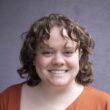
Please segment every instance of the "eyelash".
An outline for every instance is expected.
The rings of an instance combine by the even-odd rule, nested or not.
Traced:
[[[42,54],[49,54],[54,52],[43,51],[45,52],[42,52]]]
[[[53,53],[54,52],[48,51],[43,51],[42,54],[46,56],[51,56]]]
[[[71,51],[67,51],[63,52],[65,54],[63,55],[70,56],[75,52]]]
[[[43,55],[48,57],[54,54],[54,52],[48,51],[43,51],[42,53]],[[69,57],[67,56],[71,56],[74,52],[72,51],[65,51],[64,50],[63,55]]]

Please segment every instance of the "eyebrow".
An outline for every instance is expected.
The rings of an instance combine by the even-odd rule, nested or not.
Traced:
[[[39,46],[39,49],[52,49],[52,47],[51,47],[47,44],[45,45],[43,45]]]
[[[77,48],[73,46],[65,46],[65,44],[63,48],[65,51],[65,49],[69,50],[73,50]],[[43,46],[39,47],[39,49],[44,50],[46,49],[53,50],[53,48],[49,46]]]

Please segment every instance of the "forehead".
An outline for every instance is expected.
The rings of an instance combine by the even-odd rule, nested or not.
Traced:
[[[43,40],[43,42],[41,42],[39,46],[42,47],[58,47],[59,45],[59,47],[63,46],[64,47],[68,47],[76,45],[76,41],[71,39],[68,34],[66,29],[62,27],[55,26],[50,30],[49,39]],[[76,37],[73,33],[72,38],[75,39],[76,39]]]
[[[73,41],[77,41],[76,35],[74,33],[70,32],[69,32],[65,29],[67,28],[55,26],[51,28],[49,36],[50,36],[49,39],[50,41],[51,39],[54,40],[52,39],[57,40],[61,40],[61,39],[65,41],[65,40],[69,41],[67,40]]]
[[[72,48],[76,47],[77,43],[77,42],[72,41],[68,40],[69,41],[65,40],[66,41],[62,43],[58,42],[60,43],[51,43],[47,41],[43,43],[40,43],[39,47],[40,49],[47,48],[60,48],[58,49],[63,48]]]
[[[64,49],[69,48],[74,48],[72,49],[76,48],[77,44],[78,43],[69,39],[67,40],[63,38],[61,39],[63,40],[58,40],[60,39],[56,40],[55,39],[53,40],[46,40],[45,42],[41,43],[40,42],[39,48],[42,49],[48,48],[55,49],[62,49],[66,48]]]

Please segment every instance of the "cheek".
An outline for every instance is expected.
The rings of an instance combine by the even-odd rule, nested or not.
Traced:
[[[79,58],[77,54],[76,56],[75,56],[70,59],[69,60],[68,62],[70,63],[68,63],[71,69],[74,69],[79,70]]]
[[[79,69],[79,61],[75,59],[76,60],[71,60],[69,63],[70,67],[74,69],[77,68],[75,69]]]
[[[42,69],[48,66],[49,62],[50,61],[45,58],[41,56],[37,56],[35,59],[35,64],[36,68],[41,69]]]

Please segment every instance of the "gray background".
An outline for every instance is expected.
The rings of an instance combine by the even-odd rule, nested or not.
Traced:
[[[94,51],[94,55],[90,58],[93,62],[94,79],[93,86],[109,93],[110,93],[110,41],[110,0],[0,0],[0,91],[4,90],[4,89],[13,84],[18,83],[24,81],[19,78],[19,77],[16,71],[16,69],[20,66],[19,59],[19,53],[21,46],[22,42],[20,37],[21,33],[27,31],[28,27],[29,28],[33,21],[34,21],[42,16],[46,15],[50,13],[62,13],[73,18],[74,18],[79,21],[82,25],[86,27],[91,34],[93,35],[96,42],[95,50]]]

